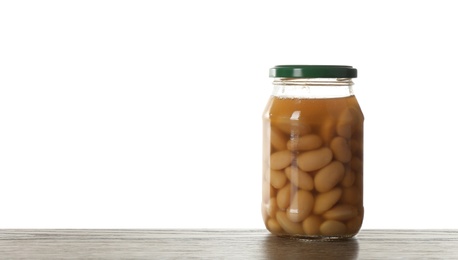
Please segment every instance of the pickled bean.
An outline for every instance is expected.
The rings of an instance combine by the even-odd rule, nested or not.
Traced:
[[[320,136],[313,134],[308,135],[302,136],[296,139],[292,139],[287,142],[287,149],[291,151],[300,151],[313,150],[318,148],[321,147],[322,143]]]
[[[276,198],[278,207],[282,210],[284,210],[289,207],[290,203],[290,200],[292,196],[291,184],[287,184],[281,189],[277,192],[277,194]]]
[[[286,146],[288,140],[284,133],[281,132],[281,131],[274,127],[272,127],[271,130],[270,136],[271,144],[273,148],[280,151],[282,150],[286,150],[287,147]]]
[[[345,173],[344,177],[341,182],[342,186],[345,187],[351,187],[355,182],[355,175],[354,171],[347,167],[345,171]]]
[[[352,153],[350,147],[345,138],[338,136],[331,140],[330,147],[331,149],[335,158],[339,161],[343,163],[346,163],[350,161],[352,157]]]
[[[327,220],[323,222],[320,227],[320,231],[323,235],[334,236],[342,235],[346,234],[347,228],[347,226],[343,223],[339,221],[333,220]]]
[[[266,214],[271,217],[274,217],[276,213],[278,210],[278,206],[276,200],[276,198],[271,198],[269,202],[266,206]]]
[[[357,173],[362,173],[363,168],[363,164],[361,159],[359,157],[353,156],[350,162],[351,168],[352,169]]]
[[[352,113],[349,109],[345,109],[340,115],[337,121],[336,130],[338,135],[347,139],[350,139],[352,132],[352,131],[354,120]]]
[[[315,189],[320,192],[326,192],[330,190],[336,186],[344,177],[345,173],[345,169],[342,163],[338,161],[334,161],[319,170],[315,176],[314,181]]]
[[[339,135],[345,138],[350,139],[355,132],[358,131],[361,136],[362,134],[362,124],[364,119],[362,113],[358,112],[356,108],[352,107],[348,107],[348,108],[344,110],[341,114],[338,119],[336,128],[338,135]]]
[[[338,187],[337,187],[332,190],[327,192],[318,194],[315,199],[314,209],[313,212],[318,215],[323,213],[331,208],[338,202],[341,197],[342,193],[342,189]]]
[[[320,135],[324,142],[324,143],[329,144],[333,138],[336,134],[336,123],[334,119],[330,117],[329,117],[325,119],[324,120],[320,129]]]
[[[362,192],[355,186],[351,186],[351,187],[343,189],[341,200],[344,203],[354,205],[361,205],[362,201]]]
[[[289,220],[285,212],[281,211],[278,211],[276,215],[276,219],[283,230],[284,230],[288,233],[293,234],[303,234],[304,232],[302,228],[302,224],[293,222]]]
[[[314,181],[312,177],[307,173],[302,171],[296,167],[286,167],[285,172],[286,176],[292,184],[302,189],[307,190],[313,190],[314,186]]]
[[[341,204],[335,206],[331,209],[327,211],[323,214],[324,219],[329,219],[342,221],[346,221],[351,219],[357,216],[357,210],[355,206],[345,204]]]
[[[364,216],[360,215],[348,221],[347,220],[346,226],[347,224],[347,232],[350,234],[356,234],[360,229],[362,224],[363,218],[363,217]]]
[[[333,155],[331,150],[327,147],[324,147],[319,149],[305,152],[300,154],[297,158],[296,162],[299,168],[304,171],[312,171],[317,170],[325,166],[329,163],[331,162]]]
[[[267,228],[267,229],[273,233],[282,233],[283,231],[280,225],[277,220],[270,218],[269,218],[266,224]]]
[[[313,208],[314,202],[314,198],[312,194],[310,192],[302,190],[298,190],[295,194],[286,213],[287,213],[288,218],[293,222],[301,222],[309,215]]]
[[[287,182],[287,178],[284,172],[282,171],[275,170],[271,170],[270,173],[270,182],[273,187],[277,189],[279,189],[283,187],[286,183]]]
[[[304,123],[299,121],[292,121],[288,119],[283,118],[279,118],[277,119],[271,119],[271,123],[280,130],[287,135],[290,135],[291,133],[295,133],[299,135],[304,135],[310,133],[312,129],[311,129],[310,125]]]
[[[283,150],[283,151],[276,152],[270,155],[270,168],[274,170],[281,170],[285,168],[290,165],[292,160],[293,160],[293,156],[291,152],[287,150]]]
[[[321,217],[316,215],[310,215],[310,216],[306,218],[303,222],[303,229],[307,235],[316,236],[316,235],[320,235],[320,225],[321,225],[323,221]]]
[[[362,157],[363,153],[363,148],[362,137],[358,138],[351,138],[350,142],[351,152],[353,156],[357,156]]]

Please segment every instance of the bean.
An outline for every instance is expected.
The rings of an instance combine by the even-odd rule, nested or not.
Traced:
[[[338,187],[337,187],[332,190],[327,192],[318,194],[315,199],[314,209],[313,212],[318,215],[323,213],[330,209],[331,208],[337,203],[340,198],[342,194],[342,189]]]
[[[285,168],[290,165],[293,158],[293,156],[291,152],[287,150],[283,150],[283,151],[276,152],[270,155],[270,168],[274,170],[281,170]]]
[[[289,219],[293,222],[301,222],[309,215],[313,208],[314,200],[313,196],[310,192],[303,190],[298,190],[295,194],[288,209],[287,210],[287,215]]]
[[[362,205],[362,193],[357,187],[353,186],[348,188],[343,189],[341,201],[344,203],[358,206],[361,205]]]
[[[360,215],[348,221],[347,220],[346,226],[347,224],[347,229],[349,234],[356,234],[360,229],[362,225],[363,217],[364,216]]]
[[[338,136],[331,140],[330,147],[331,149],[335,158],[343,163],[346,163],[350,161],[352,157],[352,155],[350,147],[345,138]]]
[[[277,203],[276,198],[271,198],[268,204],[266,204],[266,212],[268,216],[273,217],[274,217],[278,209],[278,207]]]
[[[323,221],[321,217],[316,215],[311,215],[304,220],[302,225],[303,229],[307,235],[320,235],[320,225],[321,225]]]
[[[320,227],[320,232],[324,235],[328,236],[332,236],[345,235],[347,228],[345,224],[339,221],[333,220],[327,220],[322,223]]]
[[[347,109],[351,112],[351,113],[353,117],[353,122],[354,126],[359,126],[359,127],[354,129],[355,131],[359,129],[362,129],[363,124],[364,120],[364,116],[362,113],[361,109],[358,107],[351,107]]]
[[[349,109],[345,109],[340,115],[338,118],[337,122],[336,127],[337,134],[345,138],[350,139],[352,132],[352,127],[354,119],[352,113]]]
[[[354,186],[358,187],[361,191],[361,195],[362,194],[363,184],[363,176],[362,172],[356,173],[355,171],[355,181]]]
[[[350,145],[352,154],[358,156],[362,157],[363,153],[363,139],[361,138],[356,138],[352,137],[350,141]]]
[[[290,221],[287,216],[285,212],[281,211],[278,211],[276,215],[276,219],[283,230],[290,234],[303,234],[302,224],[293,222]]]
[[[268,230],[275,234],[278,234],[283,232],[283,231],[277,220],[273,219],[274,218],[269,218],[269,219],[266,224]]]
[[[312,177],[307,173],[302,171],[296,167],[287,167],[286,169],[285,167],[285,172],[286,176],[292,184],[302,189],[307,190],[313,190],[314,186],[314,182]]]
[[[278,191],[276,198],[278,207],[282,210],[284,210],[289,207],[290,203],[291,196],[294,195],[290,193],[292,193],[291,186],[292,185],[288,184]]]
[[[363,126],[357,126],[357,128],[354,133],[353,133],[349,143],[353,154],[353,156],[357,156],[361,157],[363,156],[364,140],[363,130]]]
[[[270,172],[270,182],[273,187],[277,189],[279,189],[283,187],[286,184],[287,180],[287,176],[286,178],[284,171],[272,170]]]
[[[270,138],[272,147],[277,150],[286,150],[286,144],[288,140],[284,133],[281,132],[281,131],[274,127],[271,128]]]
[[[326,119],[325,120],[321,126],[320,131],[320,135],[324,142],[324,143],[329,144],[334,136],[336,135],[336,124],[334,119],[330,117]]]
[[[354,135],[356,133],[362,134],[363,125],[364,117],[359,108],[351,107],[349,107],[342,112],[338,119],[337,126],[337,133],[343,137],[347,138],[347,139]]]
[[[363,168],[363,164],[362,160],[358,157],[354,156],[354,158],[353,156],[350,162],[350,165],[353,170],[358,173],[362,173]]]
[[[363,125],[363,121],[364,119],[362,113],[355,108],[351,107],[346,109],[340,114],[340,115],[337,121],[336,128],[338,135],[339,135],[345,138],[349,139],[356,131],[361,132]]]
[[[271,125],[279,129],[284,133],[288,135],[295,134],[300,135],[304,135],[309,133],[313,130],[312,129],[309,125],[302,122],[283,118],[274,118],[276,119],[271,119]]]
[[[347,167],[345,170],[345,174],[343,179],[342,179],[341,183],[343,187],[348,187],[352,186],[355,182],[355,175],[354,171]]]
[[[317,149],[317,148],[321,147],[322,143],[320,136],[314,134],[310,134],[308,135],[302,136],[296,139],[292,139],[288,141],[286,145],[288,150],[293,151],[301,151]]]
[[[308,171],[312,171],[317,170],[323,167],[329,163],[332,159],[332,152],[329,148],[325,147],[319,149],[305,152],[300,154],[297,158],[297,162],[296,162],[300,169],[307,172]]]
[[[357,210],[354,206],[346,204],[341,204],[335,206],[331,209],[325,212],[323,215],[324,218],[329,219],[342,221],[346,221],[351,219],[355,217],[357,214]]]
[[[337,161],[334,161],[329,164],[318,171],[315,176],[314,181],[315,189],[320,192],[326,192],[330,190],[336,186],[343,178],[345,174],[345,169],[342,163]]]

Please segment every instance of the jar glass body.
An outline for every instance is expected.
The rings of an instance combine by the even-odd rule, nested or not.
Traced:
[[[263,115],[263,163],[262,214],[266,228],[275,235],[307,238],[330,239],[348,238],[357,234],[361,227],[364,213],[363,202],[363,125],[364,117],[352,89],[353,81],[349,78],[278,78],[274,80],[274,91],[268,102]]]

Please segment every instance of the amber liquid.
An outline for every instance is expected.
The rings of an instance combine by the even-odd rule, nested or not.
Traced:
[[[270,232],[277,235],[306,237],[311,238],[344,238],[354,236],[361,227],[364,213],[363,204],[363,125],[364,117],[357,101],[354,96],[339,98],[315,99],[300,99],[271,97],[266,108],[264,115],[263,160],[263,194],[262,211],[265,225]],[[326,153],[326,158],[311,158],[323,150],[332,151],[332,156]],[[314,143],[299,145],[300,140],[307,140],[308,136]],[[332,172],[331,164],[338,165],[336,172]],[[318,169],[308,167],[307,163],[312,164],[317,164]],[[282,153],[288,156],[276,156],[275,153]],[[308,161],[300,162],[304,157],[308,157]],[[302,181],[303,186],[298,185],[298,180]],[[318,165],[321,160],[323,165]]]

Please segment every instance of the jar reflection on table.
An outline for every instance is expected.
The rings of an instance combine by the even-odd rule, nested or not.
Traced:
[[[273,95],[269,99],[263,118],[263,128],[264,134],[263,195],[262,212],[266,227],[271,233],[282,236],[291,236],[312,238],[333,239],[347,238],[355,235],[361,227],[364,213],[363,202],[363,115],[352,89],[352,77],[356,77],[356,69],[344,66],[278,66],[273,69],[275,79]],[[301,69],[302,77],[276,77],[284,73],[288,74],[289,69],[293,70]],[[342,72],[349,77],[329,78],[329,70],[338,74]],[[326,78],[316,77],[320,71],[326,71]],[[310,70],[313,78],[305,77]]]
[[[358,259],[359,251],[359,244],[357,239],[353,238],[342,240],[329,242],[312,240],[296,239],[285,239],[275,236],[269,235],[264,239],[262,246],[264,256],[263,259],[273,260],[296,259],[313,259],[328,260],[326,259],[353,260]]]

